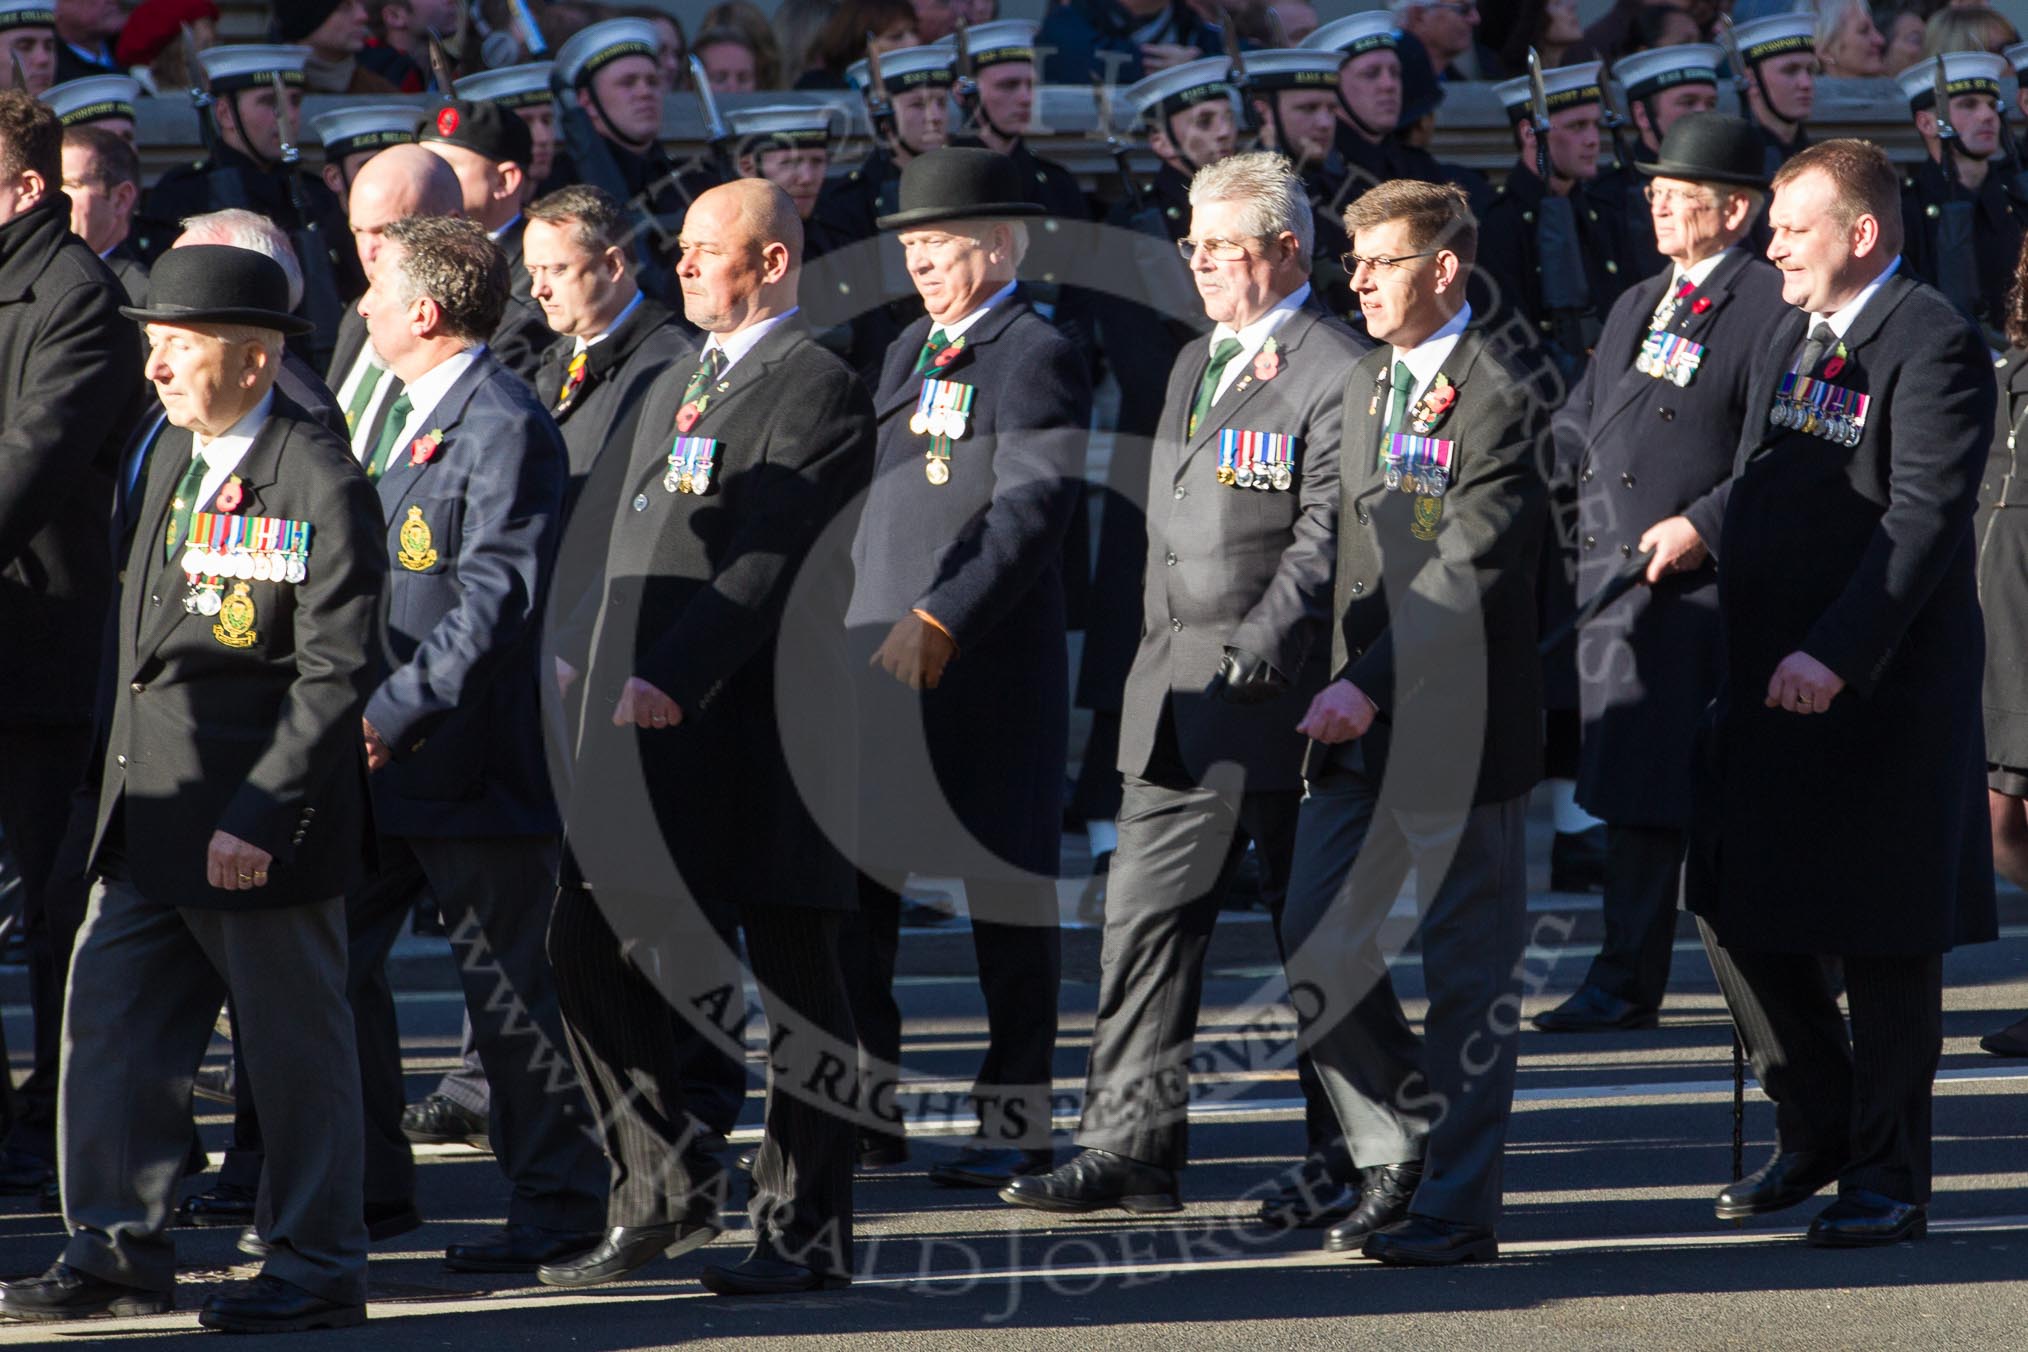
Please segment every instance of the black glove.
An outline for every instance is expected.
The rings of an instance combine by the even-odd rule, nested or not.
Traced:
[[[1268,702],[1279,696],[1287,687],[1287,680],[1266,660],[1245,650],[1226,646],[1219,668],[1204,690],[1205,696],[1237,705],[1254,705]]]

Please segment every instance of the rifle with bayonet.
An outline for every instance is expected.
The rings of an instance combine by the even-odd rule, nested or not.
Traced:
[[[1246,67],[1237,30],[1230,14],[1222,5],[1218,11],[1222,42],[1228,65],[1227,81],[1236,93],[1240,106],[1240,125],[1245,134],[1257,137],[1262,125],[1251,96],[1252,80]]]
[[[1574,198],[1579,189],[1574,183],[1569,194],[1559,195],[1551,188],[1554,170],[1550,148],[1551,122],[1547,96],[1538,53],[1531,47],[1528,57],[1530,88],[1530,121],[1534,132],[1536,169],[1544,192],[1536,209],[1535,236],[1542,308],[1550,326],[1550,355],[1567,381],[1573,381],[1601,328],[1590,293]]]
[[[221,141],[213,111],[215,100],[198,53],[198,45],[193,31],[188,24],[181,26],[180,39],[189,81],[187,91],[194,111],[205,156],[205,196],[218,209],[255,209],[244,182],[237,170],[223,163],[220,155]],[[165,251],[180,228],[180,222],[168,220],[169,238],[159,241],[159,248]]]
[[[687,59],[693,91],[699,105],[705,140],[721,182],[729,181],[739,176],[733,153],[733,136],[718,107],[707,71],[700,57],[693,53]]]
[[[317,369],[327,368],[346,307],[337,278],[338,264],[331,241],[305,197],[299,168],[300,154],[287,87],[279,71],[269,73],[275,100],[282,175],[300,228],[292,233],[304,284],[302,315],[314,326],[311,336]]]
[[[1621,112],[1613,83],[1612,63],[1610,57],[1601,59],[1599,76],[1602,108],[1601,123],[1611,136],[1617,168],[1632,169],[1637,154],[1630,147],[1628,131],[1631,124],[1629,117]]]
[[[454,98],[455,75],[443,40],[433,27],[427,31],[427,56],[433,79],[437,86],[437,92],[447,101]]]
[[[1110,88],[1103,75],[1096,72],[1091,76],[1094,102],[1099,128],[1104,135],[1107,151],[1113,160],[1133,229],[1166,242],[1171,239],[1158,210],[1148,202],[1131,167],[1130,150],[1118,135],[1114,125]]]
[[[539,60],[547,58],[549,54],[547,42],[527,0],[510,0],[510,11],[514,25],[520,32],[523,46],[529,57]]]
[[[559,67],[551,71],[551,87],[555,102],[558,129],[579,181],[602,190],[622,205],[634,222],[629,237],[643,284],[654,292],[664,260],[657,254],[672,251],[675,235],[644,202],[649,193],[635,195],[604,137],[599,134]],[[658,299],[667,299],[665,285],[656,293]]]
[[[979,115],[979,88],[973,56],[969,44],[968,24],[962,19],[957,19],[954,34],[954,73],[953,96],[962,116],[962,124],[969,130],[976,130],[974,124]]]
[[[1714,31],[1727,63],[1733,73],[1733,83],[1738,106],[1738,116],[1759,127],[1751,106],[1752,78],[1740,47],[1730,17],[1721,13],[1717,18]],[[1771,142],[1764,151],[1764,172],[1771,178],[1782,164],[1782,151]]]
[[[1945,182],[1946,201],[1934,205],[1937,285],[1962,313],[1977,323],[1982,305],[1976,265],[1974,203],[1962,193],[1958,175],[1959,137],[1951,118],[1943,57],[1938,56],[1933,65],[1934,120],[1939,147],[1939,167]]]

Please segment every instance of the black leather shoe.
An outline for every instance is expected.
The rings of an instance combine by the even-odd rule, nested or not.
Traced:
[[[394,1238],[411,1232],[421,1227],[423,1220],[412,1203],[402,1202],[391,1204],[367,1204],[364,1216],[369,1240],[376,1242]]]
[[[829,1274],[778,1258],[751,1256],[734,1267],[706,1267],[701,1275],[701,1283],[714,1294],[725,1296],[786,1294],[845,1288],[850,1285],[850,1276],[841,1274]]]
[[[1328,1230],[1322,1247],[1329,1252],[1360,1252],[1372,1235],[1409,1219],[1412,1199],[1421,1181],[1423,1170],[1420,1161],[1367,1169],[1360,1191],[1358,1204],[1346,1218]]]
[[[1557,892],[1580,892],[1603,891],[1606,882],[1607,836],[1606,827],[1598,825],[1579,833],[1555,833],[1551,854],[1550,890]]]
[[[1982,1038],[1979,1045],[1985,1051],[1996,1056],[2009,1057],[2028,1057],[2028,1017],[2024,1017],[2005,1028],[1989,1034]]]
[[[1867,1189],[1851,1188],[1811,1221],[1806,1238],[1811,1245],[1829,1248],[1850,1248],[1882,1246],[1920,1239],[1926,1234],[1927,1214],[1925,1205],[1900,1202]]]
[[[1326,1227],[1347,1216],[1358,1206],[1360,1189],[1340,1175],[1350,1169],[1349,1161],[1312,1153],[1290,1174],[1284,1175],[1278,1192],[1262,1200],[1256,1219],[1260,1224],[1276,1229],[1304,1229]]]
[[[1584,1032],[1623,1029],[1648,1029],[1658,1026],[1657,1008],[1633,1004],[1594,985],[1586,984],[1555,1008],[1537,1014],[1532,1021],[1535,1028],[1547,1032]]]
[[[255,1191],[221,1183],[210,1190],[189,1196],[180,1205],[175,1216],[176,1224],[188,1227],[248,1227],[254,1222]]]
[[[1758,1171],[1726,1187],[1716,1198],[1715,1213],[1720,1220],[1736,1220],[1782,1210],[1808,1199],[1837,1177],[1843,1165],[1842,1157],[1818,1151],[1777,1151]]]
[[[1086,1149],[1059,1168],[1016,1176],[998,1191],[1005,1202],[1038,1210],[1065,1213],[1083,1213],[1116,1207],[1137,1214],[1166,1214],[1182,1211],[1176,1172],[1099,1149]]]
[[[928,1171],[929,1181],[945,1187],[1005,1188],[1017,1177],[1050,1170],[1054,1164],[1054,1152],[1048,1149],[1032,1150],[972,1146],[961,1150],[954,1159],[934,1165]]]
[[[1447,1266],[1476,1261],[1490,1261],[1498,1257],[1498,1240],[1493,1229],[1413,1215],[1370,1235],[1363,1246],[1364,1256],[1392,1266]]]
[[[19,1196],[37,1196],[55,1176],[55,1170],[49,1162],[27,1152],[11,1148],[0,1150],[0,1195]]]
[[[216,1294],[206,1300],[199,1314],[199,1323],[205,1327],[233,1333],[280,1333],[322,1328],[352,1327],[366,1322],[367,1314],[365,1304],[328,1301],[288,1282],[264,1273],[255,1278],[242,1292]]]
[[[41,1276],[0,1284],[0,1317],[27,1322],[136,1317],[164,1313],[174,1309],[173,1295],[102,1280],[59,1261],[51,1265]]]
[[[598,1232],[563,1231],[529,1224],[511,1224],[496,1229],[477,1241],[452,1244],[446,1249],[446,1265],[450,1270],[468,1272],[533,1273],[543,1264],[557,1262],[586,1252],[599,1244],[602,1237]]]
[[[235,1103],[234,1084],[234,1073],[232,1064],[229,1060],[223,1067],[202,1069],[197,1072],[193,1081],[192,1089],[195,1096],[216,1103],[230,1105]]]
[[[906,1137],[886,1134],[866,1134],[859,1138],[857,1166],[860,1170],[874,1170],[906,1163],[911,1156]]]
[[[690,1221],[677,1224],[613,1227],[587,1251],[568,1261],[544,1262],[535,1269],[538,1280],[545,1285],[564,1287],[583,1287],[621,1279],[661,1256],[679,1257],[715,1240],[721,1230],[715,1221]]]
[[[491,1151],[488,1120],[485,1115],[474,1112],[439,1093],[432,1092],[422,1100],[407,1106],[401,1118],[401,1131],[411,1142],[422,1144],[466,1144],[482,1150]]]

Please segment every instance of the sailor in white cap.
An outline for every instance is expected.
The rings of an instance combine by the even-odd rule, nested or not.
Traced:
[[[1323,25],[1301,42],[1302,48],[1337,53],[1341,61],[1338,76],[1340,130],[1335,144],[1350,173],[1375,182],[1400,175],[1388,154],[1401,119],[1403,89],[1402,66],[1399,54],[1400,33],[1391,14],[1383,10],[1355,14]]]
[[[1616,204],[1625,224],[1631,260],[1643,277],[1660,270],[1664,257],[1656,250],[1653,219],[1645,193],[1648,177],[1638,166],[1654,162],[1664,135],[1682,116],[1716,109],[1718,73],[1724,54],[1715,45],[1691,43],[1656,47],[1621,58],[1614,66],[1612,75],[1620,84],[1637,138],[1630,149],[1616,145],[1621,163],[1596,181],[1597,195]]]
[[[1987,332],[1989,345],[2004,351],[2005,300],[2012,285],[2028,215],[2028,203],[2015,198],[2010,175],[2001,171],[2002,89],[2010,70],[2007,58],[1987,52],[1953,51],[1928,59],[1895,75],[1928,154],[1903,176],[1904,265],[1914,275],[1935,285]],[[1947,108],[1937,109],[1938,61]]]
[[[57,63],[54,0],[0,0],[0,88],[14,88],[13,64],[18,59],[30,94],[39,96],[55,82]]]
[[[310,121],[324,150],[323,180],[343,204],[348,199],[350,186],[362,164],[390,145],[413,143],[426,111],[417,105],[368,103],[348,106],[316,116]]]
[[[897,210],[900,170],[916,157],[946,144],[949,134],[950,93],[955,80],[953,49],[945,46],[917,46],[890,50],[879,56],[877,81],[871,60],[860,60],[846,69],[846,79],[865,99],[877,144],[862,164],[826,188],[815,216],[837,245],[879,235],[875,220]]]
[[[838,112],[826,104],[791,104],[747,108],[734,112],[729,119],[735,139],[735,159],[741,177],[767,179],[783,190],[794,203],[800,218],[809,220],[825,182]]]
[[[1336,51],[1300,49],[1265,49],[1245,55],[1245,68],[1251,83],[1248,93],[1260,131],[1260,148],[1281,151],[1303,172],[1314,193],[1319,182],[1330,175],[1325,163],[1331,158],[1340,104],[1338,86],[1341,57]]]
[[[660,38],[656,26],[644,19],[614,19],[592,24],[570,37],[557,52],[553,76],[560,89],[574,92],[575,100],[602,138],[639,159],[657,145],[666,90],[658,55]]]
[[[563,184],[552,184],[558,139],[555,100],[551,87],[553,62],[541,61],[501,67],[456,79],[453,87],[459,99],[495,102],[514,111],[528,125],[533,142],[527,189],[531,198]]]
[[[1815,81],[1821,70],[1815,50],[1815,17],[1809,13],[1770,16],[1734,26],[1732,32],[1747,83],[1747,102],[1750,113],[1766,144],[1768,174],[1808,143],[1804,128],[1814,108]]]
[[[135,115],[134,101],[140,90],[139,82],[125,75],[95,75],[53,85],[38,97],[54,111],[65,128],[86,125],[101,125],[133,143]]]

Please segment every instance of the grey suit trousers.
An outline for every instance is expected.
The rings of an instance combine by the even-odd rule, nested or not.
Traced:
[[[1354,1164],[1365,1167],[1421,1160],[1425,1172],[1409,1209],[1413,1214],[1465,1224],[1494,1226],[1501,1208],[1504,1143],[1516,1076],[1525,919],[1524,798],[1444,811],[1409,810],[1382,804],[1380,784],[1359,769],[1334,766],[1312,781],[1301,810],[1283,926],[1287,971],[1318,1072],[1341,1120]],[[1421,953],[1429,1000],[1423,1038],[1411,1031],[1390,980],[1380,932],[1411,865],[1417,870]]]
[[[365,1299],[367,1243],[362,1200],[362,1128],[352,1016],[346,1000],[346,924],[342,899],[282,908],[233,911],[168,908],[150,903],[124,878],[106,877],[95,884],[72,962],[64,1014],[59,1104],[59,1166],[69,1239],[62,1261],[97,1277],[155,1291],[172,1290],[176,1257],[168,1229],[190,1143],[191,1088],[222,999],[230,989],[237,1014],[234,1037],[243,1051],[271,1150],[262,1205],[270,1249],[262,1271],[328,1300],[357,1304]]]

